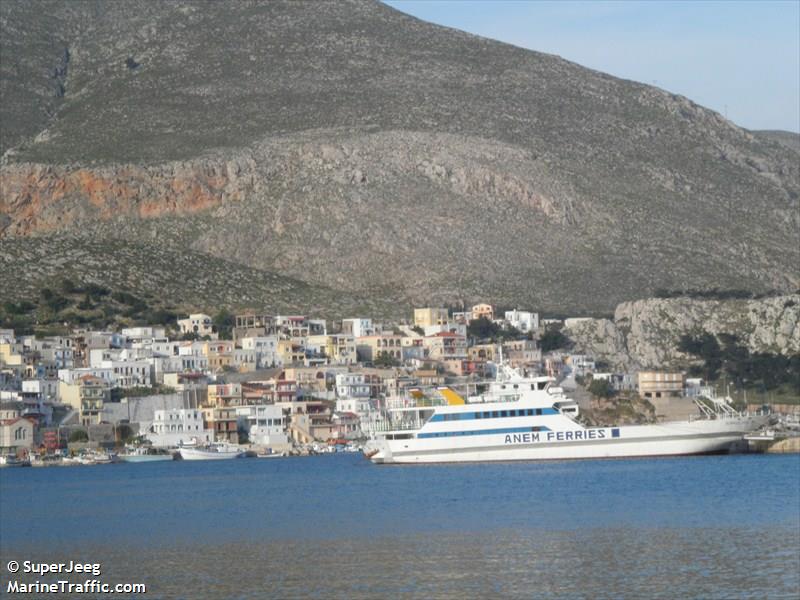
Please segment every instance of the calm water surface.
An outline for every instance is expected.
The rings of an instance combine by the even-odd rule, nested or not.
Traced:
[[[144,582],[150,598],[800,598],[800,456],[751,455],[665,459],[424,466],[374,466],[357,454],[309,458],[130,464],[67,468],[0,470],[0,582],[6,592],[8,560],[86,560],[102,563],[104,582]],[[18,581],[57,581],[57,576],[17,576]]]

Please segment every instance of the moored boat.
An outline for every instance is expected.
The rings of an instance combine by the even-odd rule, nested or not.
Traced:
[[[128,447],[125,453],[119,455],[119,459],[125,462],[134,463],[169,461],[174,460],[174,454],[165,450],[157,450],[152,448],[142,447],[132,448]]]
[[[183,447],[179,448],[178,452],[183,460],[217,460],[238,458],[245,453],[239,448],[222,444],[212,444],[207,446],[187,447]]]
[[[12,454],[0,456],[0,466],[5,467],[31,467],[31,461],[26,457],[18,457]]]
[[[438,388],[442,401],[429,401],[390,409],[387,424],[364,448],[365,455],[374,463],[417,463],[575,459],[700,454],[726,452],[747,434],[757,429],[767,421],[767,416],[738,413],[726,406],[715,412],[700,404],[703,415],[693,420],[653,424],[604,427],[587,427],[578,421],[579,408],[550,377],[525,377],[505,364],[499,364],[496,378],[484,393],[464,398],[450,388]]]

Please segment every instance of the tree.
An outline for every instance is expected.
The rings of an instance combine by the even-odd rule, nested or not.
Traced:
[[[498,334],[500,327],[482,315],[479,319],[470,320],[467,329],[467,335],[470,337],[482,339],[493,338]]]
[[[549,352],[553,350],[568,348],[572,341],[562,332],[560,326],[552,326],[547,328],[545,332],[540,339],[540,347],[543,352]]]
[[[88,442],[89,437],[86,431],[82,430],[75,430],[70,434],[69,439],[69,443],[75,443]]]
[[[213,321],[214,329],[218,334],[220,339],[228,340],[232,338],[232,332],[235,322],[235,317],[231,312],[224,308],[223,308],[214,316]]]
[[[84,298],[76,307],[80,310],[92,310],[94,307],[94,305],[89,294],[86,294]]]
[[[526,338],[524,334],[516,328],[510,325],[504,327],[482,316],[479,319],[471,320],[467,327],[467,336],[480,339],[489,339],[493,341],[516,340]]]
[[[592,379],[592,380],[588,387],[588,391],[594,396],[607,399],[612,397],[615,395],[615,391],[607,379]]]
[[[62,292],[66,294],[72,294],[80,292],[81,290],[73,281],[67,278],[62,278],[60,285]]]
[[[118,440],[123,443],[129,443],[134,437],[134,432],[130,426],[126,424],[123,424],[118,426],[116,431]]]
[[[399,366],[399,361],[395,358],[385,351],[381,351],[378,355],[373,362],[376,367],[392,367]]]

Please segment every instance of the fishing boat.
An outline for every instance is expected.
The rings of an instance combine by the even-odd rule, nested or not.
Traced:
[[[237,447],[224,444],[212,444],[206,446],[184,447],[179,448],[178,452],[183,460],[218,460],[239,458],[244,455],[244,451]]]
[[[281,458],[286,456],[284,452],[265,452],[263,453],[257,453],[255,456],[258,458]]]
[[[134,463],[169,461],[174,460],[173,454],[165,450],[161,451],[152,448],[144,447],[127,447],[125,453],[119,455],[120,459],[125,462]]]
[[[382,427],[365,446],[364,453],[372,462],[380,464],[575,459],[699,454],[728,452],[732,446],[766,423],[768,416],[736,412],[724,402],[711,407],[698,401],[701,412],[697,418],[685,421],[606,427],[589,427],[579,422],[579,405],[567,397],[552,377],[527,377],[501,361],[498,366],[496,380],[489,383],[484,392],[464,398],[448,386],[437,389],[440,400],[419,397],[411,405],[391,408]]]
[[[7,455],[0,455],[0,467],[31,467],[31,461],[26,457],[19,457],[13,454]]]

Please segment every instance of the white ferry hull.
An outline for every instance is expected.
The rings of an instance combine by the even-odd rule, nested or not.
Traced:
[[[181,448],[179,451],[180,455],[183,460],[221,460],[238,458],[243,455],[243,452],[236,450],[226,450],[214,451],[192,448]]]
[[[455,462],[514,461],[614,458],[701,454],[726,452],[746,434],[757,428],[764,420],[759,417],[734,417],[718,419],[668,423],[656,425],[577,429],[573,431],[554,431],[520,434],[493,434],[443,438],[380,439],[374,442],[368,454],[371,461],[380,464],[401,464]],[[594,431],[595,439],[566,439],[575,437],[577,430],[582,438]]]

